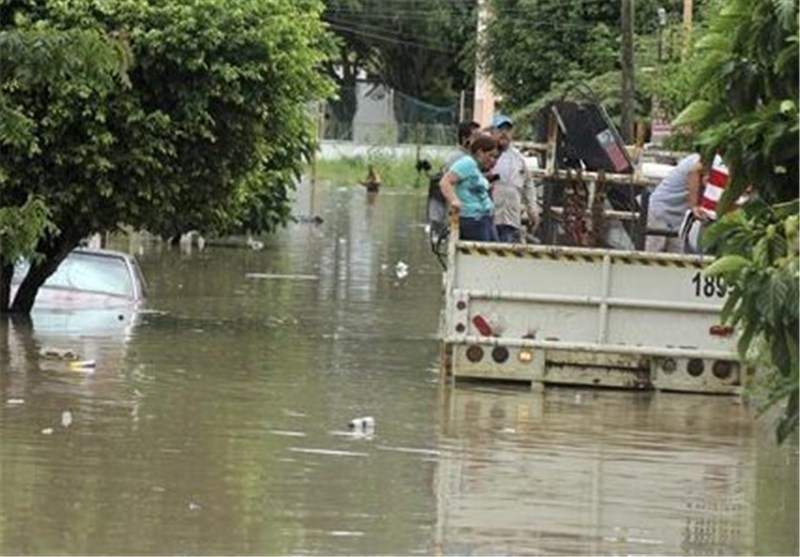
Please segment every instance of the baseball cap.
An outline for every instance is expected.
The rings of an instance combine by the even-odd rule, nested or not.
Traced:
[[[508,116],[504,115],[496,115],[492,121],[491,127],[496,129],[504,126],[508,126],[513,127],[513,121]]]

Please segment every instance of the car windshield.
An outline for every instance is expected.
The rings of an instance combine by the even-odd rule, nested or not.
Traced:
[[[73,252],[61,263],[55,273],[48,278],[44,286],[50,287],[101,293],[119,296],[133,297],[135,293],[130,274],[124,259],[108,255]],[[29,265],[25,262],[18,265],[14,275],[19,281],[27,272]]]

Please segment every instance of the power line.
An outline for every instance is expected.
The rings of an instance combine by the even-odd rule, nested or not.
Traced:
[[[409,46],[420,49],[424,49],[436,51],[448,54],[453,54],[456,50],[442,46],[444,45],[437,45],[399,38],[396,36],[392,37],[385,34],[372,33],[366,30],[349,27],[330,22],[327,22],[328,26],[332,28],[353,33],[355,35],[372,38],[381,41]],[[377,30],[384,31],[383,29],[377,28]]]
[[[424,18],[450,11],[452,13],[468,13],[472,9],[477,13],[477,8],[459,9],[454,6],[449,7],[445,6],[428,4],[431,9],[416,8],[412,9],[402,7],[393,9],[388,7],[381,9],[367,11],[355,10],[345,7],[327,10],[328,14],[338,13],[362,16],[366,18],[392,18],[401,16],[405,19]],[[570,2],[555,2],[551,4],[533,6],[525,8],[508,8],[500,10],[493,9],[492,12],[504,15],[514,15],[539,14],[551,12],[567,7],[572,8],[578,8],[594,5],[609,4],[609,0],[574,0]]]

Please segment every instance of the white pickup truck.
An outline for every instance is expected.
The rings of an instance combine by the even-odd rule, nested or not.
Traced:
[[[737,356],[733,330],[720,322],[720,311],[726,297],[726,286],[719,278],[705,277],[702,271],[711,258],[696,255],[662,254],[594,248],[458,241],[458,219],[454,215],[451,219],[444,278],[444,305],[440,321],[441,369],[444,377],[524,381],[536,386],[555,384],[733,394],[741,394],[747,373]]]

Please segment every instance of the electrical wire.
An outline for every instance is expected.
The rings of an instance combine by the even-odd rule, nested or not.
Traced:
[[[440,4],[450,2],[452,8],[464,0],[439,0],[440,5],[431,10],[416,9],[412,10],[396,9],[392,10],[363,12],[342,8],[327,11],[322,17],[332,29],[348,32],[354,35],[389,43],[450,54],[461,50],[442,43],[423,42],[414,37],[404,33],[402,29],[388,29],[374,21],[401,19],[405,21],[428,20],[433,16],[443,16],[442,12],[448,9]],[[500,12],[503,16],[528,15],[534,13],[538,16],[562,8],[566,5],[573,8],[590,5],[608,3],[609,0],[573,0],[568,3],[555,3],[524,10],[505,10]],[[563,31],[585,30],[592,22],[567,22],[544,18],[526,22],[526,27],[532,30],[545,28]],[[393,0],[397,4],[411,4],[419,0]],[[458,5],[459,15],[465,13]]]

